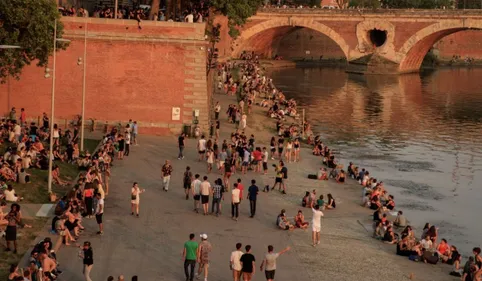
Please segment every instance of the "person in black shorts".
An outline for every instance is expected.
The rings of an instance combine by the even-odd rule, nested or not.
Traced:
[[[186,169],[185,173],[184,171],[183,181],[183,185],[185,192],[186,200],[190,199],[189,198],[189,194],[191,186],[193,176],[189,166],[187,166]]]
[[[284,138],[280,137],[278,140],[278,155],[280,160],[282,159],[282,155],[284,147]]]

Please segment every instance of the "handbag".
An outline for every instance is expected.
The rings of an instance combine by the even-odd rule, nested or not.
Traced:
[[[65,236],[66,234],[65,230],[61,230],[59,233],[60,236]]]
[[[131,200],[136,200],[137,199],[137,195],[133,194],[131,194]]]

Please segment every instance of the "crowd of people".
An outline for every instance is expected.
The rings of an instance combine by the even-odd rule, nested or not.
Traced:
[[[31,228],[23,219],[19,202],[24,198],[14,190],[14,185],[31,183],[30,171],[33,169],[48,170],[49,162],[49,156],[53,158],[54,163],[65,162],[78,166],[79,170],[86,171],[80,173],[77,182],[70,191],[57,202],[51,224],[51,232],[58,235],[59,239],[55,244],[49,237],[44,239],[36,245],[32,251],[28,267],[20,271],[18,265],[12,265],[10,269],[9,280],[40,281],[55,280],[60,273],[56,253],[62,244],[67,246],[75,245],[84,230],[83,220],[95,217],[99,228],[97,234],[102,236],[103,230],[104,199],[109,193],[110,168],[115,159],[122,160],[124,156],[128,156],[130,144],[137,144],[137,122],[130,120],[122,132],[114,127],[105,137],[102,141],[102,145],[92,155],[88,151],[80,152],[78,147],[79,139],[79,129],[77,125],[63,131],[56,123],[50,133],[50,121],[47,115],[43,114],[41,127],[33,122],[27,122],[26,111],[22,108],[18,117],[15,106],[10,112],[8,118],[2,119],[0,125],[0,135],[1,145],[6,152],[0,156],[0,175],[0,224],[6,240],[6,250],[17,254],[17,227]],[[84,265],[84,273],[86,280],[90,281],[90,273],[93,263],[93,253],[90,242],[86,241],[81,248],[81,255]],[[69,181],[62,179],[59,166],[54,164],[52,174],[52,183],[58,185],[71,185]],[[46,148],[51,133],[54,144],[52,154]],[[4,212],[8,204],[10,204],[10,212]],[[51,195],[49,200],[55,200],[55,196]]]

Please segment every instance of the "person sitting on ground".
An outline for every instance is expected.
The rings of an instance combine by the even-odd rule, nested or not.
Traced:
[[[382,213],[382,208],[380,208],[376,210],[373,214],[373,221],[380,221],[381,223]]]
[[[401,235],[406,235],[408,240],[407,242],[409,247],[410,248],[411,248],[416,245],[416,240],[414,232],[411,226],[408,225],[401,233]]]
[[[325,168],[320,168],[320,169],[317,174],[318,181],[319,180],[328,180],[328,177],[327,172]]]
[[[397,240],[394,232],[391,226],[388,226],[383,239],[384,243],[389,244],[393,244],[397,243]]]
[[[443,260],[443,262],[453,266],[452,272],[450,272],[450,275],[460,277],[462,276],[461,271],[460,265],[462,257],[455,246],[451,246],[450,248],[450,252],[449,257],[447,260]]]
[[[378,196],[375,196],[371,198],[370,205],[370,209],[375,210],[379,209],[383,207],[382,204],[381,204]]]
[[[4,178],[6,181],[15,182],[16,182],[16,177],[17,179],[15,172],[11,169],[7,163],[3,163],[2,167],[0,169],[0,176]]]
[[[388,201],[386,202],[385,207],[389,210],[394,210],[395,207],[394,196],[390,195],[388,197]]]
[[[381,220],[382,224],[386,227],[391,226],[391,222],[388,220],[387,215],[385,212],[382,216]]]
[[[425,238],[420,241],[421,244],[423,249],[428,250],[432,249],[433,245],[433,244],[431,240],[429,235],[426,235]]]
[[[344,183],[345,181],[345,171],[342,169],[341,169],[339,174],[337,175],[336,180],[339,183]]]
[[[446,261],[449,259],[450,253],[450,247],[448,244],[446,239],[442,239],[440,243],[437,245],[436,249],[436,253],[442,261]]]
[[[291,224],[287,219],[285,214],[281,214],[278,226],[279,226],[280,229],[285,230],[292,230],[294,229],[294,225]]]
[[[328,202],[325,207],[327,208],[325,209],[334,209],[336,208],[336,204],[335,200],[332,196],[330,192],[328,195]]]
[[[26,172],[24,168],[21,168],[18,177],[18,183],[23,184],[30,183],[30,174]]]
[[[403,227],[407,226],[407,220],[405,216],[403,215],[403,211],[399,210],[397,215],[396,220],[395,218],[393,225],[399,227]]]
[[[306,191],[305,195],[302,199],[302,207],[310,207],[310,192],[308,191]]]
[[[23,197],[18,196],[13,188],[13,186],[9,184],[7,190],[4,191],[5,199],[6,201],[11,202],[19,202],[24,199],[23,198]]]
[[[422,261],[429,264],[437,264],[439,260],[438,256],[436,256],[430,251],[426,249],[423,249],[422,257]]]
[[[413,255],[414,253],[409,246],[408,239],[408,237],[405,233],[403,236],[402,234],[402,239],[397,243],[396,254],[401,256],[405,256],[407,257]]]
[[[316,202],[317,205],[319,206],[320,210],[324,210],[325,209],[325,205],[324,196],[322,195],[321,194],[319,198]]]
[[[70,182],[64,181],[60,178],[60,167],[58,166],[54,166],[52,172],[52,179],[55,184],[63,186],[70,184],[68,183]]]
[[[303,229],[306,229],[310,223],[305,221],[304,216],[301,209],[300,211],[299,209],[297,216],[296,214],[295,221],[296,227]]]

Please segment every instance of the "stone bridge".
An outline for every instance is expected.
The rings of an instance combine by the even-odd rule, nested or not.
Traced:
[[[309,28],[330,37],[342,50],[349,64],[348,71],[376,74],[387,73],[405,73],[418,71],[426,54],[437,41],[446,36],[459,31],[471,29],[482,29],[482,12],[477,10],[466,11],[458,10],[339,10],[307,9],[261,9],[257,14],[249,19],[248,23],[243,26],[237,39],[228,43],[221,41],[220,48],[222,53],[222,45],[229,46],[223,53],[228,57],[237,57],[244,51],[254,51],[264,57],[270,58],[276,55],[281,39],[298,28]]]

